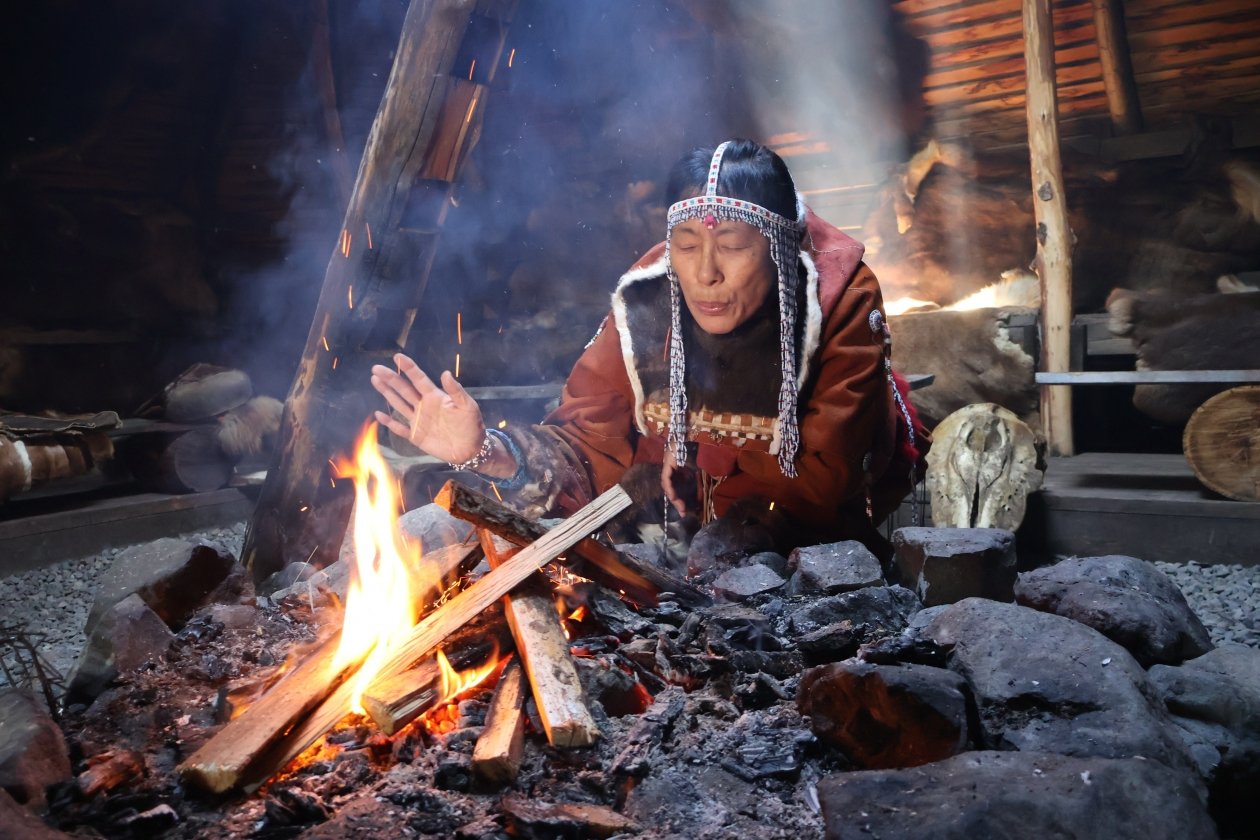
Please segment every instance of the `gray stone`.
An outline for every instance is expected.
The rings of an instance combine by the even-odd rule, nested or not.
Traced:
[[[1211,651],[1212,643],[1206,628],[1189,607],[1183,594],[1165,574],[1146,561],[1126,556],[1112,555],[1099,557],[1072,558],[1019,575],[1014,589],[1018,603],[1040,610],[1067,617],[1092,627],[1128,649],[1140,663],[1148,667],[1156,663],[1175,664]]]
[[[1155,761],[1136,759],[1077,758],[1043,753],[1003,752],[969,752],[945,760],[906,770],[878,770],[836,774],[818,784],[828,838],[872,837],[905,840],[1024,840],[1028,838],[1082,838],[1210,840],[1218,835],[1193,777]]]
[[[914,593],[900,586],[883,587],[869,587],[815,600],[793,611],[788,618],[789,628],[793,634],[802,635],[832,624],[847,620],[856,628],[862,627],[866,636],[876,633],[898,633],[904,630],[910,617],[921,607]]]
[[[116,604],[99,619],[89,634],[86,645],[68,680],[68,691],[71,696],[82,698],[94,698],[116,678],[165,653],[175,637],[164,621],[137,595],[131,595]]]
[[[798,649],[804,653],[811,664],[821,664],[847,658],[856,653],[864,637],[863,631],[859,630],[848,620],[842,620],[819,628],[798,636],[796,640]]]
[[[228,629],[238,630],[252,628],[258,623],[258,612],[256,608],[247,605],[235,604],[213,604],[209,609],[209,616],[211,620],[222,624]]]
[[[692,576],[701,575],[719,568],[741,565],[749,558],[760,553],[774,550],[775,544],[771,530],[758,516],[744,515],[742,509],[733,508],[724,515],[704,525],[694,536],[688,549],[687,562],[688,574]]]
[[[899,529],[894,533],[895,565],[901,583],[916,592],[926,607],[954,603],[968,597],[983,597],[1001,601],[1013,601],[1012,589],[1016,575],[1016,559],[1014,533],[1005,530],[985,528],[942,528],[909,527]]]
[[[474,529],[472,524],[453,516],[439,505],[432,503],[406,512],[399,517],[398,524],[400,532],[405,538],[418,543],[422,551],[430,551],[463,542],[471,536]]]
[[[1149,672],[1149,677],[1160,693],[1201,773],[1209,785],[1214,813],[1226,834],[1236,836],[1245,834],[1253,819],[1255,790],[1260,790],[1260,651],[1243,645],[1226,644],[1180,666],[1154,665]]]
[[[748,558],[748,564],[760,564],[769,568],[781,577],[786,579],[789,574],[789,567],[787,558],[776,552],[768,551],[755,554]]]
[[[837,543],[796,548],[788,558],[789,567],[795,570],[788,589],[791,594],[821,593],[830,595],[883,584],[884,580],[881,564],[865,545],[856,541],[846,541]]]
[[[981,743],[1002,749],[1118,758],[1142,755],[1175,767],[1189,766],[1189,759],[1167,713],[1143,669],[1126,650],[1094,630],[1069,619],[1020,606],[972,597],[947,608],[920,632],[922,636],[949,650],[949,667],[966,678],[978,709]]]
[[[778,589],[784,585],[785,580],[765,565],[755,564],[730,569],[720,575],[713,583],[713,588],[719,595],[736,600],[743,600],[753,596]]]
[[[232,570],[235,560],[230,553],[215,544],[170,538],[161,538],[152,542],[128,548],[118,554],[108,572],[102,577],[96,597],[89,613],[87,626],[90,630],[110,608],[134,593],[138,594],[168,626],[178,629],[189,616],[208,601],[208,597],[227,577]]]
[[[0,791],[6,791],[21,805],[40,810],[45,804],[45,790],[48,786],[71,778],[71,765],[62,733],[43,705],[30,694],[16,689],[0,689]]]
[[[882,769],[915,766],[947,758],[966,749],[968,740],[966,680],[952,671],[920,665],[877,665],[854,660],[815,667],[802,675],[797,696],[799,710],[810,718],[813,732],[821,739],[842,750],[850,760],[863,769]]]

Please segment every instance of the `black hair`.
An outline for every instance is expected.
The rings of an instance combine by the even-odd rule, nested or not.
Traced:
[[[797,219],[796,193],[794,183],[785,163],[776,153],[767,147],[750,140],[737,139],[731,141],[725,152],[717,186],[717,194],[750,201],[791,220]],[[707,184],[708,173],[715,147],[693,149],[682,157],[671,169],[666,188],[666,202],[668,206],[682,199],[702,195]]]

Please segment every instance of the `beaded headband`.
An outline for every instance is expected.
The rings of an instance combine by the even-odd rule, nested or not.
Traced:
[[[699,219],[711,230],[721,221],[740,221],[756,227],[769,242],[771,255],[777,269],[780,318],[780,347],[781,377],[776,434],[771,447],[785,476],[796,477],[795,459],[799,446],[797,361],[795,344],[797,317],[797,288],[799,284],[800,243],[804,228],[804,208],[798,195],[798,219],[793,220],[752,202],[717,194],[717,186],[724,154],[732,141],[727,141],[717,147],[711,160],[704,195],[681,200],[670,206],[667,215],[666,255],[671,298],[670,365],[670,419],[667,444],[679,466],[686,463],[687,403],[685,380],[685,356],[682,341],[680,287],[670,257],[672,230],[680,223]]]

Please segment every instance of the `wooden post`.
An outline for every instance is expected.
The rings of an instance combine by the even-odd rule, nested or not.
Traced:
[[[1041,286],[1042,371],[1065,372],[1070,362],[1072,299],[1070,232],[1063,183],[1058,124],[1051,0],[1022,0],[1027,82],[1026,104],[1037,244],[1035,267]],[[1042,427],[1051,455],[1070,455],[1074,453],[1072,422],[1072,396],[1069,386],[1043,386],[1041,402]]]
[[[368,140],[338,239],[335,243],[301,362],[288,396],[276,459],[263,487],[241,553],[258,583],[289,562],[307,559],[300,537],[318,522],[338,535],[341,530],[328,523],[328,459],[349,449],[354,435],[374,406],[368,372],[372,363],[387,361],[405,343],[433,258],[453,182],[473,138],[489,84],[498,65],[515,0],[412,0],[405,18],[394,64]],[[335,560],[337,543],[317,546],[319,565]],[[463,63],[476,58],[477,73]]]
[[[1095,27],[1101,70],[1114,132],[1118,135],[1133,134],[1142,131],[1143,121],[1128,45],[1124,16],[1123,0],[1092,0]]]

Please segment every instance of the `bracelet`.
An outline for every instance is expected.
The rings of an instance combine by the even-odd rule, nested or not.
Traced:
[[[451,463],[450,465],[454,470],[461,471],[466,471],[475,470],[491,457],[492,451],[492,437],[489,430],[486,430],[480,450],[469,459],[461,463]]]
[[[511,436],[497,429],[489,428],[486,433],[500,440],[508,454],[517,465],[516,471],[511,477],[499,478],[484,475],[480,476],[500,490],[514,491],[519,489],[527,483],[528,477],[526,470],[524,456],[520,448]]]

